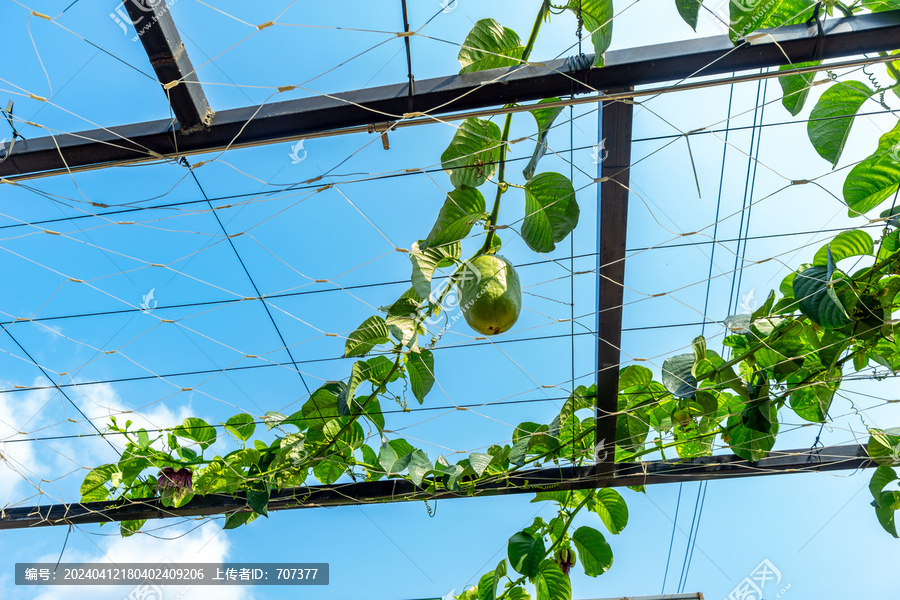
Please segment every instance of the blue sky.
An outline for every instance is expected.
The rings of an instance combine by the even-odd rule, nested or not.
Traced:
[[[102,428],[108,415],[126,412],[138,423],[168,428],[191,414],[218,422],[235,413],[299,408],[305,394],[298,372],[279,365],[288,357],[260,303],[238,301],[256,294],[208,206],[234,205],[217,211],[249,272],[263,294],[314,292],[271,300],[272,312],[310,388],[349,373],[341,341],[322,332],[346,333],[406,289],[407,283],[354,287],[409,278],[409,258],[396,251],[427,235],[450,183],[443,173],[354,182],[397,170],[437,168],[455,124],[439,123],[392,132],[389,152],[370,134],[306,140],[301,153],[288,143],[193,157],[199,186],[180,165],[153,164],[54,177],[0,188],[0,264],[9,283],[0,289],[0,318],[68,315],[135,308],[153,291],[154,311],[11,325],[13,336],[64,388],[71,399]],[[685,141],[677,135],[701,128],[724,129],[731,87],[662,95],[636,107],[622,361],[646,358],[655,369],[701,333],[701,326],[656,327],[700,322],[708,291],[708,315],[717,320],[761,299],[830,237],[818,229],[857,226],[837,199],[846,170],[833,172],[806,140],[805,126],[782,109],[775,81],[733,87],[732,127],[764,122],[753,189],[748,235],[792,234],[750,241],[742,252],[748,262],[778,258],[744,268],[734,277],[734,242],[717,246],[708,290],[711,248],[703,234],[715,221],[720,174],[724,172],[717,238],[739,238],[751,143],[750,129],[691,137],[700,196]],[[517,422],[551,420],[573,383],[591,383],[595,364],[597,190],[590,147],[598,143],[596,106],[584,105],[562,114],[540,169],[574,175],[582,215],[578,230],[547,257],[534,255],[512,231],[502,232],[503,254],[518,266],[526,296],[522,317],[502,343],[479,343],[461,321],[444,335],[436,354],[438,382],[424,406],[452,408],[390,415],[388,427],[430,454],[451,457],[508,440]],[[71,531],[63,560],[330,562],[331,585],[303,590],[304,599],[437,598],[472,584],[504,556],[507,537],[553,510],[522,496],[438,502],[433,518],[421,503],[280,512],[235,531],[221,532],[221,520],[150,522],[152,534],[120,539],[114,527],[84,526]],[[896,542],[881,530],[868,503],[867,473],[842,472],[715,482],[708,485],[685,591],[723,599],[766,558],[780,571],[784,597],[796,599],[894,591],[882,574],[896,555]],[[177,0],[171,9],[213,108],[220,109],[405,81],[400,3],[249,3]],[[0,67],[0,101],[16,100],[15,116],[45,127],[22,126],[27,137],[170,117],[141,45],[116,24],[114,2],[62,2],[4,2],[5,46],[15,51]],[[612,570],[596,580],[573,574],[574,599],[657,594],[662,588],[679,491],[681,496],[665,592],[674,591],[682,569],[699,483],[654,485],[645,496],[623,489],[631,519],[623,534],[607,537],[616,556]],[[0,506],[75,501],[85,469],[114,459],[114,452],[98,438],[0,444]],[[47,387],[48,381],[9,338],[0,342],[0,440],[91,432],[68,400]],[[492,16],[526,38],[539,2],[460,0],[412,39],[416,79],[455,73],[458,45],[476,20]],[[55,561],[63,547],[65,528],[6,531],[0,537],[2,597],[121,599],[130,589],[15,588],[11,579],[13,561]],[[896,425],[896,382],[848,382],[820,439],[827,445],[863,441],[866,427]],[[703,11],[698,34],[680,22],[672,2],[618,2],[613,49],[722,33],[711,14]],[[838,169],[867,157],[894,117],[859,117]],[[546,24],[533,55],[536,60],[573,54],[575,19],[567,13]],[[778,448],[810,447],[820,430],[784,410]],[[279,598],[273,588],[216,588],[218,598]],[[415,30],[442,9],[435,0],[420,0],[409,6]],[[327,192],[280,190],[332,170]],[[523,204],[507,193],[500,222],[521,220]],[[532,152],[530,140],[511,147],[515,177]],[[822,556],[836,547],[854,548],[834,568],[822,569]],[[531,116],[516,117],[511,139],[534,135]],[[460,412],[451,406],[503,400],[530,400]],[[789,180],[818,178],[823,187],[795,186],[779,192]],[[222,305],[168,309],[168,305],[223,300]],[[723,332],[710,324],[703,330],[717,349]],[[193,587],[181,598],[205,598],[211,591]],[[305,88],[273,97],[274,88],[290,84]],[[576,324],[556,322],[569,317],[572,284]],[[53,23],[28,15],[31,10],[58,16]],[[281,24],[255,33],[255,25],[277,18]],[[114,207],[143,210],[103,218]],[[233,447],[223,439],[212,448],[223,454]],[[28,92],[51,99],[52,104],[27,99]],[[234,365],[260,368],[216,374]],[[579,520],[602,528],[595,515]]]

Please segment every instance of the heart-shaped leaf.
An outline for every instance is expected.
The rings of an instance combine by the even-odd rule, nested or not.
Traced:
[[[545,552],[543,540],[540,536],[535,537],[523,531],[515,534],[509,538],[508,545],[508,556],[510,566],[517,572],[528,577],[535,577],[539,570],[541,561]]]
[[[896,192],[900,183],[900,120],[896,126],[881,137],[875,153],[854,166],[845,180],[843,188],[843,198],[849,209],[850,216],[861,215],[877,206]]]
[[[683,20],[696,32],[699,13],[700,8],[703,0],[675,0],[676,7]]]
[[[613,558],[612,552],[602,533],[590,527],[581,526],[572,535],[572,540],[578,553],[578,557],[587,576],[594,577],[601,575],[612,566]]]
[[[412,352],[408,354],[407,370],[412,391],[419,403],[422,404],[426,395],[428,394],[435,382],[433,353],[429,350],[423,350],[420,352]]]
[[[830,248],[833,260],[835,263],[847,258],[855,256],[872,255],[874,246],[874,242],[869,234],[861,230],[852,230],[842,232],[836,236],[833,240],[819,249],[816,254],[813,261],[813,265],[828,265],[828,249]]]
[[[556,243],[560,242],[574,229],[578,222],[580,211],[576,201],[573,185],[567,177],[557,173],[541,173],[525,184],[526,203],[525,208],[526,213],[521,232],[524,240],[534,251],[543,253],[554,251]]]
[[[856,114],[862,105],[875,92],[862,83],[850,80],[835,83],[823,93],[811,112],[807,128],[808,136],[817,152],[834,166],[836,166],[848,138]]]
[[[845,309],[839,299],[830,297],[829,290],[834,291],[830,286],[829,267],[825,265],[815,265],[798,272],[792,283],[793,295],[798,300],[800,311],[816,324],[829,329],[834,329],[842,327],[850,322]]]
[[[423,243],[419,244],[420,249],[446,245],[461,240],[467,236],[475,222],[487,218],[484,196],[476,188],[462,187],[449,192],[436,221],[431,231]]]
[[[675,396],[681,398],[692,398],[695,394],[697,390],[697,382],[692,373],[695,358],[694,354],[682,354],[670,358],[664,361],[662,369],[662,382],[666,389]]]
[[[796,73],[783,75],[778,78],[783,93],[782,102],[783,106],[794,116],[798,115],[802,110],[809,95],[810,89],[815,77],[815,72],[808,72],[804,73]],[[784,65],[779,68],[780,71],[789,72],[799,67],[807,67],[819,65],[820,61],[800,63],[793,65]]]
[[[455,260],[461,259],[461,244],[457,243],[434,248],[420,249],[421,242],[416,242],[412,247],[410,258],[413,268],[411,282],[417,294],[423,298],[428,298],[431,293],[431,281],[436,269],[453,265]]]
[[[499,127],[493,122],[476,118],[468,118],[460,125],[453,137],[450,144],[441,157],[442,168],[448,172],[452,185],[456,188],[465,186],[475,188],[480,186],[495,173],[499,161],[502,135]]]
[[[378,316],[372,316],[365,320],[354,332],[349,335],[345,345],[345,357],[349,357],[363,355],[369,352],[376,345],[390,343],[389,331],[384,319]]]
[[[467,73],[517,65],[522,63],[521,59],[524,48],[517,33],[511,29],[504,27],[493,19],[482,19],[477,22],[464,41],[458,56],[459,63],[462,67],[459,73]]]

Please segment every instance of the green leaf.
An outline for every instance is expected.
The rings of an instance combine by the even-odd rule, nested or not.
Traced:
[[[895,510],[888,505],[895,499],[894,493],[883,493],[881,498],[877,502],[873,502],[876,506],[875,510],[877,518],[879,522],[885,530],[895,538],[899,537],[896,529],[895,514]]]
[[[578,553],[578,557],[587,576],[594,577],[601,575],[612,566],[613,558],[612,550],[601,533],[591,527],[581,526],[572,535],[572,540]]]
[[[247,511],[237,512],[229,514],[226,518],[224,526],[224,529],[228,530],[237,528],[254,520],[258,517],[258,513]]]
[[[388,475],[394,475],[398,474],[407,468],[412,459],[412,455],[415,450],[406,440],[399,438],[385,443],[381,446],[378,456],[378,462]]]
[[[618,534],[624,529],[627,524],[628,518],[628,510],[626,502],[616,490],[609,488],[604,488],[597,491],[593,502],[589,503],[588,508],[599,516],[609,531],[614,534]]]
[[[807,128],[808,136],[817,152],[834,166],[837,164],[847,140],[856,114],[862,105],[874,92],[863,83],[851,80],[834,84],[824,92],[811,112]]]
[[[580,211],[576,201],[573,185],[569,179],[559,173],[541,173],[525,184],[526,203],[525,208],[526,215],[522,226],[521,233],[524,240],[534,251],[544,253],[553,251],[556,243],[560,242],[574,229],[578,222]]]
[[[432,229],[423,244],[418,245],[422,249],[449,244],[463,239],[468,236],[475,222],[490,217],[486,212],[484,196],[476,188],[462,187],[449,192]]]
[[[478,588],[474,586],[466,590],[461,594],[457,596],[457,600],[479,600],[478,595]]]
[[[476,23],[467,36],[457,58],[462,68],[459,73],[468,73],[503,67],[514,66],[522,63],[521,59],[524,49],[518,34],[511,29],[504,27],[492,19],[482,19]]]
[[[452,184],[456,189],[465,186],[475,188],[480,186],[495,173],[499,161],[502,136],[500,129],[497,125],[489,121],[476,118],[469,118],[462,123],[455,133],[448,148],[444,152],[441,157],[442,168],[448,172]]]
[[[419,403],[422,404],[425,397],[429,393],[435,382],[434,371],[434,360],[432,351],[428,350],[423,350],[420,352],[410,352],[408,355],[407,370],[412,391]]]
[[[411,279],[412,284],[417,294],[424,298],[428,298],[431,293],[431,282],[434,272],[438,268],[451,266],[461,258],[461,243],[456,243],[436,248],[419,249],[422,242],[413,244],[410,258],[413,267]]]
[[[345,347],[345,357],[364,355],[373,349],[375,345],[382,344],[386,344],[390,342],[389,331],[384,319],[379,316],[372,316],[367,319],[352,333],[348,337]]]
[[[451,491],[459,491],[459,478],[464,474],[464,469],[461,465],[457,464],[445,468],[443,472],[444,474],[444,484],[447,489]]]
[[[816,1],[812,0],[775,0],[776,8],[765,21],[762,26],[764,28],[772,28],[795,24],[806,24],[812,18]],[[742,0],[746,4],[750,4],[746,0]]]
[[[225,460],[229,467],[250,466],[256,465],[260,459],[260,452],[254,448],[244,448],[225,455]]]
[[[615,442],[619,447],[632,452],[638,452],[643,449],[649,430],[647,410],[639,405],[657,402],[660,394],[654,394],[648,387],[635,387],[628,390],[618,396],[618,409],[621,413],[616,420],[616,438]]]
[[[116,464],[107,464],[92,469],[85,477],[80,488],[81,500],[83,502],[103,501],[109,499],[109,491],[105,484],[110,481],[115,474],[121,472]]]
[[[507,564],[506,559],[502,559],[498,564],[493,573],[493,582],[492,580],[493,587],[492,591],[496,596],[496,591],[500,589],[499,585],[501,580],[507,573]],[[494,600],[494,595],[489,599]]]
[[[313,467],[313,473],[318,480],[324,485],[330,485],[336,482],[344,472],[346,464],[338,460],[324,458],[318,460]]]
[[[327,422],[340,416],[338,406],[338,398],[346,384],[342,382],[328,382],[313,392],[308,401],[302,406],[301,411],[304,420],[309,423],[309,427],[319,429],[324,428]]]
[[[878,147],[874,154],[855,165],[844,181],[843,192],[844,203],[848,204],[850,217],[861,215],[877,206],[896,192],[900,183],[900,120],[895,127],[880,138]]]
[[[666,389],[675,396],[681,398],[692,398],[695,394],[697,390],[697,382],[692,373],[695,358],[694,354],[680,354],[665,360],[662,367],[662,382]]]
[[[770,401],[769,406],[770,412],[768,420],[771,425],[770,431],[765,433],[748,428],[743,424],[742,415],[738,414],[730,416],[727,423],[727,430],[723,437],[726,442],[730,445],[732,450],[738,457],[752,462],[757,461],[767,455],[774,445],[775,440],[779,427],[777,419],[777,412],[775,407]]]
[[[862,3],[866,8],[873,12],[879,12],[900,9],[900,0],[863,0]]]
[[[729,36],[733,43],[762,27],[775,12],[783,0],[750,2],[747,0],[730,0],[730,26]]]
[[[410,288],[405,292],[392,304],[388,306],[382,306],[379,310],[386,312],[388,316],[409,318],[416,315],[421,307],[423,299],[415,290],[415,288]]]
[[[540,536],[534,537],[526,532],[522,531],[510,537],[508,541],[508,556],[510,566],[517,572],[528,577],[534,578],[538,574],[541,561],[545,552],[545,548],[543,540]]]
[[[806,384],[790,394],[790,405],[797,415],[810,422],[821,423],[825,422],[835,391],[835,386],[822,381]]]
[[[900,432],[893,430],[882,431],[873,428],[870,432],[870,438],[867,445],[867,454],[877,463],[883,465],[891,465],[896,464],[900,450]]]
[[[376,356],[364,361],[365,367],[363,374],[366,380],[379,384],[383,382],[386,377],[388,383],[395,381],[401,377],[400,369],[393,369],[395,363],[384,356]],[[389,378],[388,373],[392,373]]]
[[[263,516],[267,516],[267,511],[270,494],[267,490],[249,490],[247,493],[247,503],[256,513]]]
[[[359,406],[358,402],[354,402],[354,396],[357,388],[362,382],[366,381],[366,372],[368,368],[368,364],[364,361],[356,361],[351,368],[351,373],[347,385],[343,386],[337,398],[338,415],[343,416],[349,416],[358,412]]]
[[[898,477],[894,469],[885,465],[881,465],[876,468],[869,485],[869,489],[876,503],[880,503],[883,490],[890,483],[898,479]]]
[[[614,13],[613,0],[569,0],[566,7],[577,16],[580,12],[585,31],[590,33],[593,47],[595,53],[594,66],[601,67],[604,63],[603,55],[609,47],[612,39],[613,21]]]
[[[800,271],[792,282],[793,294],[798,301],[801,312],[817,324],[828,329],[837,329],[847,324],[851,321],[846,315],[846,309],[828,294],[829,288],[828,266],[816,265]]]
[[[636,386],[647,386],[653,381],[653,374],[651,370],[645,367],[638,365],[631,365],[620,370],[618,388],[621,391]]]
[[[137,431],[138,435],[139,447],[147,449],[149,447],[151,442],[150,441],[149,435],[145,429],[141,429]]]
[[[432,466],[427,456],[422,450],[416,449],[411,455],[407,467],[410,478],[416,485],[420,485],[428,471],[432,470]]]
[[[469,457],[469,463],[478,477],[481,477],[486,469],[493,459],[492,455],[481,453],[471,453]]]
[[[226,429],[242,441],[247,441],[253,434],[255,430],[255,424],[254,419],[250,414],[242,413],[233,416],[228,419],[225,424]]]
[[[782,103],[785,108],[790,112],[792,116],[797,116],[802,110],[809,95],[810,90],[815,77],[815,72],[807,72],[805,73],[796,73],[783,75],[778,78],[783,92]],[[822,61],[814,61],[788,65],[784,65],[779,68],[780,71],[789,72],[799,67],[809,67],[818,65]]]
[[[512,447],[509,454],[509,463],[517,467],[520,467],[524,465],[525,460],[531,439],[529,437],[525,437],[515,442]]]
[[[526,180],[530,180],[534,175],[538,163],[545,153],[547,149],[547,138],[551,127],[554,121],[562,111],[564,107],[551,107],[553,108],[535,109],[530,112],[537,122],[538,129],[536,145],[531,159],[523,171],[523,175]],[[538,104],[550,102],[557,102],[561,100],[556,97],[540,100]]]
[[[385,423],[384,415],[378,399],[376,395],[370,395],[368,399],[365,402],[363,408],[363,412],[369,419],[378,428],[379,432],[384,429]]]
[[[263,420],[268,430],[270,430],[281,425],[283,421],[287,418],[284,414],[274,411],[267,411],[263,416]],[[170,444],[171,447],[171,441]]]
[[[181,425],[175,428],[173,432],[176,436],[192,440],[198,443],[202,449],[206,449],[215,441],[217,436],[215,428],[202,419],[190,417],[184,420]]]
[[[129,537],[139,532],[141,528],[146,521],[146,518],[141,520],[128,520],[120,522],[120,533],[122,537]]]
[[[490,572],[483,575],[480,579],[477,588],[477,596],[478,600],[495,600],[494,572]]]
[[[772,412],[772,403],[770,399],[766,394],[758,398],[753,398],[746,406],[741,414],[742,424],[748,429],[765,434],[769,434],[772,429],[772,423],[770,419]]]
[[[873,254],[874,243],[870,235],[864,231],[860,230],[843,231],[827,244],[821,247],[816,253],[812,265],[827,266],[828,262],[828,248],[830,248],[834,262],[836,263],[846,258]]]
[[[676,7],[683,20],[696,32],[699,12],[703,0],[675,0]]]
[[[556,561],[551,559],[547,559],[541,563],[539,575],[533,580],[536,590],[536,596],[537,600],[571,600],[571,583],[568,576],[564,574]]]

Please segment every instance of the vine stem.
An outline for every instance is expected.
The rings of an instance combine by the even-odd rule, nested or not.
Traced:
[[[560,543],[564,538],[575,517],[590,499],[594,497],[595,491],[591,490],[581,502],[572,511],[568,513],[568,517],[564,524],[563,529],[561,533],[553,544],[546,550],[541,559],[541,562],[551,556]],[[513,582],[501,595],[497,597],[497,600],[504,600],[510,590],[523,583],[528,577],[523,575]]]
[[[506,115],[500,143],[500,152],[497,183],[498,187],[490,216],[487,225],[488,231],[483,245],[478,254],[485,254],[490,251],[495,233],[499,212],[501,198],[507,187],[505,183],[505,166],[508,143],[512,120],[512,112]],[[549,0],[542,0],[540,7],[526,45],[523,50],[521,60],[523,64],[527,62],[533,48],[543,22],[550,8]]]
[[[362,405],[366,405],[379,394],[386,391],[387,384],[394,373],[399,369],[400,363],[403,357],[402,348],[402,344],[396,344],[395,349],[398,353],[393,365],[391,369]],[[301,468],[307,468],[330,448],[330,444],[321,448],[315,453],[303,464]],[[338,432],[332,439],[337,439],[342,435],[358,420],[361,414],[352,415],[350,419]],[[274,473],[272,472],[261,473],[256,477],[262,477]]]

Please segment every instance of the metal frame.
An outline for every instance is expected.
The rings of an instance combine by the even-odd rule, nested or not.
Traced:
[[[605,67],[571,70],[563,60],[417,81],[414,95],[406,83],[217,112],[208,128],[188,134],[167,119],[17,142],[15,153],[0,165],[0,177],[15,178],[171,158],[308,137],[326,132],[363,132],[381,122],[426,115],[438,116],[466,110],[623,87],[675,81],[752,69],[894,49],[900,36],[900,10],[826,21],[821,37],[815,26],[797,25],[783,27],[768,33],[756,33],[735,48],[726,35],[605,53]],[[169,91],[191,88],[195,85],[179,85]]]
[[[598,223],[598,292],[596,402],[596,447],[595,456],[605,472],[613,472],[615,466],[616,415],[618,411],[618,382],[622,328],[628,205],[633,121],[633,104],[630,100],[603,104],[600,109],[600,133],[605,156],[601,156]],[[609,90],[615,92],[627,90]]]
[[[704,457],[681,462],[653,461],[638,463],[617,463],[615,475],[604,474],[602,465],[543,468],[512,473],[490,481],[476,483],[474,489],[458,493],[442,490],[430,493],[406,479],[394,479],[323,486],[291,488],[272,493],[267,510],[289,510],[306,508],[491,496],[568,490],[647,485],[665,483],[751,477],[779,474],[857,469],[877,466],[869,459],[864,446],[851,445],[812,450],[775,451],[759,461],[749,462],[732,455]],[[0,530],[49,526],[177,517],[198,517],[227,514],[250,510],[243,491],[233,495],[212,495],[197,497],[181,508],[166,508],[155,498],[122,502],[96,502],[0,509]]]
[[[264,144],[311,136],[390,129],[390,120],[451,114],[462,111],[599,90],[632,89],[636,86],[894,49],[900,36],[900,10],[827,21],[823,29],[799,25],[754,34],[736,47],[724,36],[606,53],[606,67],[569,71],[565,60],[419,81],[415,91],[405,84],[219,112],[205,127],[210,109],[169,14],[157,15],[160,27],[145,30],[140,36],[179,121],[163,120],[18,142],[15,153],[0,165],[0,177],[19,179]],[[621,318],[632,107],[627,101],[610,103],[601,110],[602,135],[610,142],[608,162],[601,167],[600,254],[601,272],[597,391],[597,434],[608,454],[594,466],[537,469],[509,474],[495,481],[481,482],[463,496],[444,490],[430,494],[406,479],[289,489],[273,494],[269,510],[520,493],[744,477],[784,473],[873,467],[862,445],[779,452],[752,464],[733,456],[716,456],[679,462],[613,463]],[[152,518],[203,516],[249,510],[244,495],[199,497],[179,509],[163,508],[157,498],[114,503],[65,504],[0,510],[0,529]]]
[[[189,135],[208,126],[214,115],[197,75],[173,20],[167,2],[155,2],[152,7],[147,5],[147,0],[131,0],[123,3],[160,82],[179,125],[179,132],[183,135]]]

